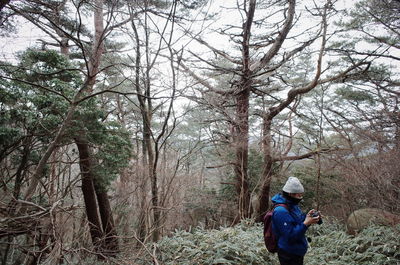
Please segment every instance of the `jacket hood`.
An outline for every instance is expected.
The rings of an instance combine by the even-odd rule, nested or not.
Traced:
[[[290,202],[290,201],[286,199],[283,195],[279,193],[279,194],[274,195],[271,200],[274,204],[289,204]]]

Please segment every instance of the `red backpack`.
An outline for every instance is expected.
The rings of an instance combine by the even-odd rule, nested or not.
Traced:
[[[275,204],[271,210],[267,212],[263,219],[264,225],[264,239],[265,245],[268,251],[272,253],[276,253],[278,250],[278,245],[277,247],[278,242],[276,237],[272,230],[272,218],[275,207],[281,206],[285,207],[289,212],[288,206],[285,204]]]

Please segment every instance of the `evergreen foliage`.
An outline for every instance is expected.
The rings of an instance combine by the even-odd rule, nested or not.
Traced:
[[[68,58],[52,50],[45,51],[33,49],[29,49],[20,55],[20,63],[15,66],[7,64],[0,69],[11,81],[2,80],[0,84],[0,103],[1,108],[0,129],[0,153],[10,152],[25,138],[32,138],[41,143],[36,150],[30,150],[30,159],[40,154],[45,147],[52,139],[56,130],[63,120],[73,97],[82,84],[82,78],[75,66]],[[68,128],[62,144],[73,144],[73,137],[86,131],[90,142],[96,149],[95,155],[99,162],[95,169],[98,176],[98,183],[106,189],[122,168],[126,167],[130,156],[132,147],[129,134],[118,123],[106,120],[105,112],[98,107],[99,103],[96,98],[91,98],[80,103],[74,115],[73,125]],[[37,158],[33,163],[38,163]],[[17,158],[22,155],[16,154]]]
[[[261,236],[262,234],[261,226],[255,225],[250,220],[246,220],[234,227],[222,228],[218,230],[210,230],[196,229],[192,232],[180,231],[176,231],[173,237],[165,238],[158,243],[160,261],[164,264],[258,264],[264,264],[267,262],[274,262],[272,264],[276,264],[276,257],[271,256],[266,250]]]
[[[164,237],[157,245],[157,257],[162,264],[235,264],[268,264],[273,265],[278,264],[277,256],[269,253],[265,248],[262,236],[262,226],[246,220],[234,227],[222,228],[218,230],[210,230],[196,229],[190,232],[182,231],[176,231],[172,237]],[[345,231],[344,227],[333,220],[325,220],[323,225],[310,228],[308,235],[312,240],[305,258],[305,264],[342,264],[366,264],[392,265],[400,263],[400,256],[398,238],[400,234],[400,226],[394,227],[370,226],[355,237],[348,235]],[[153,264],[150,262],[144,262],[141,264]]]

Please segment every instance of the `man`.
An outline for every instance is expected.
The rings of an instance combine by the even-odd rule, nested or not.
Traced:
[[[272,229],[278,239],[278,257],[281,265],[303,265],[304,256],[307,251],[307,240],[305,234],[309,226],[318,223],[322,223],[321,216],[314,210],[310,210],[307,214],[303,214],[298,205],[298,204],[303,198],[304,189],[298,178],[294,177],[289,177],[282,190],[282,193],[274,195],[272,199],[273,204],[284,204],[287,206],[277,206],[274,210],[272,218]]]

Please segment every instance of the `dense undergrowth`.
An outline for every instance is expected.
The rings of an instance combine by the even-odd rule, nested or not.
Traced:
[[[269,264],[273,265],[278,264],[276,255],[268,253],[264,246],[262,235],[262,227],[249,221],[245,221],[232,228],[222,228],[218,230],[205,230],[198,228],[191,232],[181,231],[176,231],[173,236],[162,239],[157,245],[156,258],[160,264],[186,264]],[[400,226],[391,228],[378,226],[370,226],[355,237],[348,235],[343,227],[335,222],[326,221],[323,225],[310,228],[307,235],[313,238],[304,263],[308,265],[319,264],[335,264],[340,265],[363,264],[400,265]],[[154,258],[152,262],[141,264],[154,264]]]
[[[268,252],[264,245],[262,234],[262,225],[246,220],[234,227],[227,227],[211,230],[197,228],[190,231],[175,231],[172,236],[164,238],[156,244],[145,245],[140,252],[126,250],[119,257],[107,262],[101,262],[93,260],[78,263],[85,264],[151,265],[153,264],[164,265],[226,265],[230,264],[241,265],[278,265],[277,255]],[[306,235],[312,239],[305,260],[305,265],[323,265],[327,264],[340,265],[400,265],[400,224],[396,227],[388,227],[372,225],[356,236],[347,235],[344,227],[334,220],[326,220],[321,226],[311,226]]]

